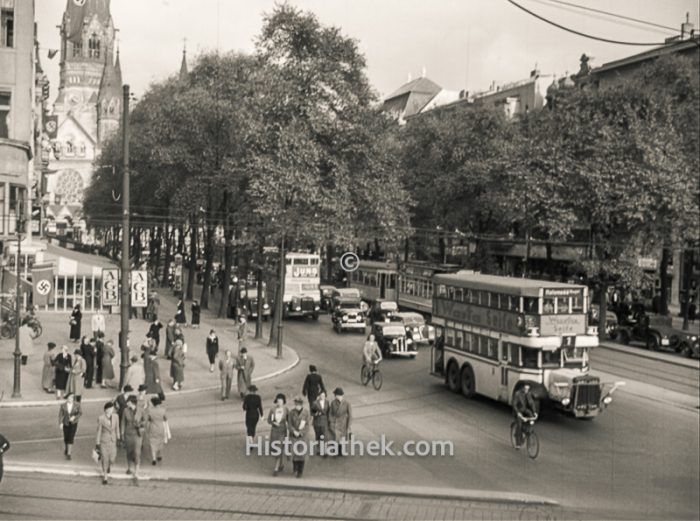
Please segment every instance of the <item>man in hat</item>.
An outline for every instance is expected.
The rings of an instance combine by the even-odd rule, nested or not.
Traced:
[[[352,411],[350,403],[344,399],[344,393],[342,388],[339,387],[334,390],[334,399],[330,405],[328,414],[330,439],[339,444],[344,440],[348,443],[351,433]],[[337,446],[337,456],[344,456],[345,454],[341,446]]]
[[[252,372],[254,371],[255,365],[253,358],[249,356],[245,347],[242,347],[236,364],[237,372],[237,379],[238,391],[242,399],[243,398],[252,382]]]
[[[302,394],[308,398],[310,409],[321,391],[326,392],[322,377],[317,373],[317,369],[315,365],[309,365],[309,374],[307,375],[303,385]]]
[[[313,419],[313,425],[315,434],[315,438],[319,443],[321,452],[325,458],[326,457],[325,450],[325,442],[328,437],[328,417],[330,405],[328,399],[327,399],[325,390],[322,390],[311,406],[311,412]]]
[[[292,444],[292,456],[293,470],[296,477],[300,478],[303,472],[306,459],[306,454],[308,447],[296,442],[305,442],[306,440],[310,419],[308,411],[304,409],[304,400],[302,396],[297,396],[294,400],[294,408],[289,414],[289,426],[290,440]]]

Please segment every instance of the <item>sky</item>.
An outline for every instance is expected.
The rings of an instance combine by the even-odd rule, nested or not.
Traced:
[[[339,27],[344,35],[355,39],[367,62],[366,74],[379,96],[383,98],[406,82],[410,75],[414,79],[423,74],[447,90],[485,91],[494,80],[497,85],[525,79],[536,66],[542,74],[562,75],[576,73],[582,53],[593,56],[592,67],[651,48],[609,44],[581,37],[551,26],[520,10],[506,0],[287,0],[288,4],[314,13],[322,24]],[[255,38],[260,33],[265,13],[271,13],[276,0],[112,0],[111,10],[119,41],[124,82],[129,83],[137,98],[154,82],[161,80],[179,70],[185,38],[190,65],[198,53],[209,50],[253,52]],[[687,12],[698,31],[699,2],[695,0],[568,0],[568,4],[577,4],[675,28],[674,31],[589,13],[548,0],[516,0],[519,4],[538,14],[575,30],[610,39],[637,42],[663,42],[666,37],[678,34]],[[67,0],[35,0],[42,65],[51,83],[51,101],[55,100],[58,84],[59,57],[48,60],[47,50],[60,48],[59,28]]]

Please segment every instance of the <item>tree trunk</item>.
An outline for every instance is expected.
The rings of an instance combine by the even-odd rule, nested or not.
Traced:
[[[282,354],[281,349],[281,345],[283,341],[282,334],[282,328],[284,301],[283,303],[286,264],[285,263],[286,254],[285,249],[285,237],[283,232],[280,242],[278,265],[278,271],[276,285],[276,289],[275,312],[271,326],[269,346],[277,346],[277,357],[281,358]]]
[[[264,289],[264,283],[263,279],[264,273],[263,267],[264,257],[263,243],[261,243],[259,251],[259,261],[257,269],[257,316],[255,338],[260,340],[263,336],[263,310],[264,312],[263,304],[265,300]]]
[[[174,231],[168,223],[166,223],[165,230],[165,247],[164,266],[162,279],[161,284],[164,287],[166,287],[168,283],[168,279],[171,260],[171,254],[173,242],[173,237]]]
[[[192,219],[190,229],[190,253],[189,272],[186,293],[186,300],[193,300],[193,291],[196,274],[197,258],[197,225],[195,216],[192,216]]]
[[[529,263],[531,251],[531,240],[530,229],[528,228],[526,232],[526,243],[524,263],[523,272],[523,278],[527,278],[529,274]]]
[[[683,274],[683,278],[682,291],[684,291],[683,321],[682,328],[685,332],[689,330],[689,311],[692,300],[691,299],[692,271],[694,263],[694,252],[686,247],[682,252],[682,260],[681,267]]]
[[[222,294],[220,298],[220,303],[218,315],[219,318],[226,318],[228,314],[229,299],[233,252],[232,250],[234,231],[231,225],[228,204],[226,204],[225,213],[225,226],[224,235],[225,239],[224,254],[224,270],[222,288]]]
[[[658,313],[665,316],[668,315],[668,293],[669,289],[668,280],[668,268],[671,256],[671,249],[665,244],[662,251],[662,256],[660,268],[660,293],[661,291]]]
[[[332,241],[328,241],[326,245],[326,283],[331,284],[333,280],[333,268],[332,266],[334,249],[334,245]]]
[[[409,258],[409,252],[410,246],[409,239],[410,238],[406,237],[404,247],[404,262],[408,262]]]
[[[177,253],[184,256],[185,233],[184,228],[184,224],[181,224],[178,228],[178,230]]]
[[[607,299],[608,281],[604,279],[601,279],[600,284],[599,307],[598,334],[599,342],[603,342],[607,339],[605,331],[606,327]]]
[[[205,245],[204,249],[205,253],[205,265],[203,277],[203,283],[200,304],[203,309],[208,309],[209,297],[211,293],[211,274],[214,257],[214,226],[213,219],[211,215],[211,207],[209,206],[207,210],[207,221],[205,229]]]

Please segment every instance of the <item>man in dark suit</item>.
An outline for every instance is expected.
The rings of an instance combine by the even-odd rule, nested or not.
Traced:
[[[10,447],[9,441],[0,433],[0,482],[2,481],[4,464],[3,466],[3,455]]]
[[[327,438],[328,430],[328,425],[329,403],[325,391],[321,391],[316,399],[310,407],[313,420],[313,426],[315,434],[315,438],[319,443],[319,450],[323,457],[326,457],[325,450],[325,442]]]
[[[309,365],[309,373],[306,378],[303,385],[302,394],[308,398],[310,409],[321,392],[327,393],[324,385],[322,377],[317,373],[317,369],[315,365]]]

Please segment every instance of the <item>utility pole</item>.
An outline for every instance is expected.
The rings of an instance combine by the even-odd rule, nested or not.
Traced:
[[[130,234],[129,207],[129,127],[129,85],[123,85],[122,141],[123,147],[122,213],[122,246],[121,269],[121,329],[119,337],[121,357],[120,370],[120,390],[124,385],[127,370],[129,363],[128,342],[130,307],[130,254],[129,250]]]
[[[21,245],[22,238],[21,235],[24,222],[20,214],[18,214],[17,225],[17,235],[18,239],[17,246],[16,273],[16,302],[15,311],[16,315],[15,320],[15,339],[14,364],[14,373],[13,398],[21,398],[21,363],[20,334],[19,330],[21,325],[21,321],[20,317],[21,313],[21,286],[20,273]]]
[[[283,229],[280,246],[280,256],[278,280],[278,300],[277,304],[278,318],[277,325],[278,329],[277,342],[277,350],[276,359],[283,359],[283,312],[284,304],[283,300],[284,292],[286,265],[286,257],[285,232]]]

